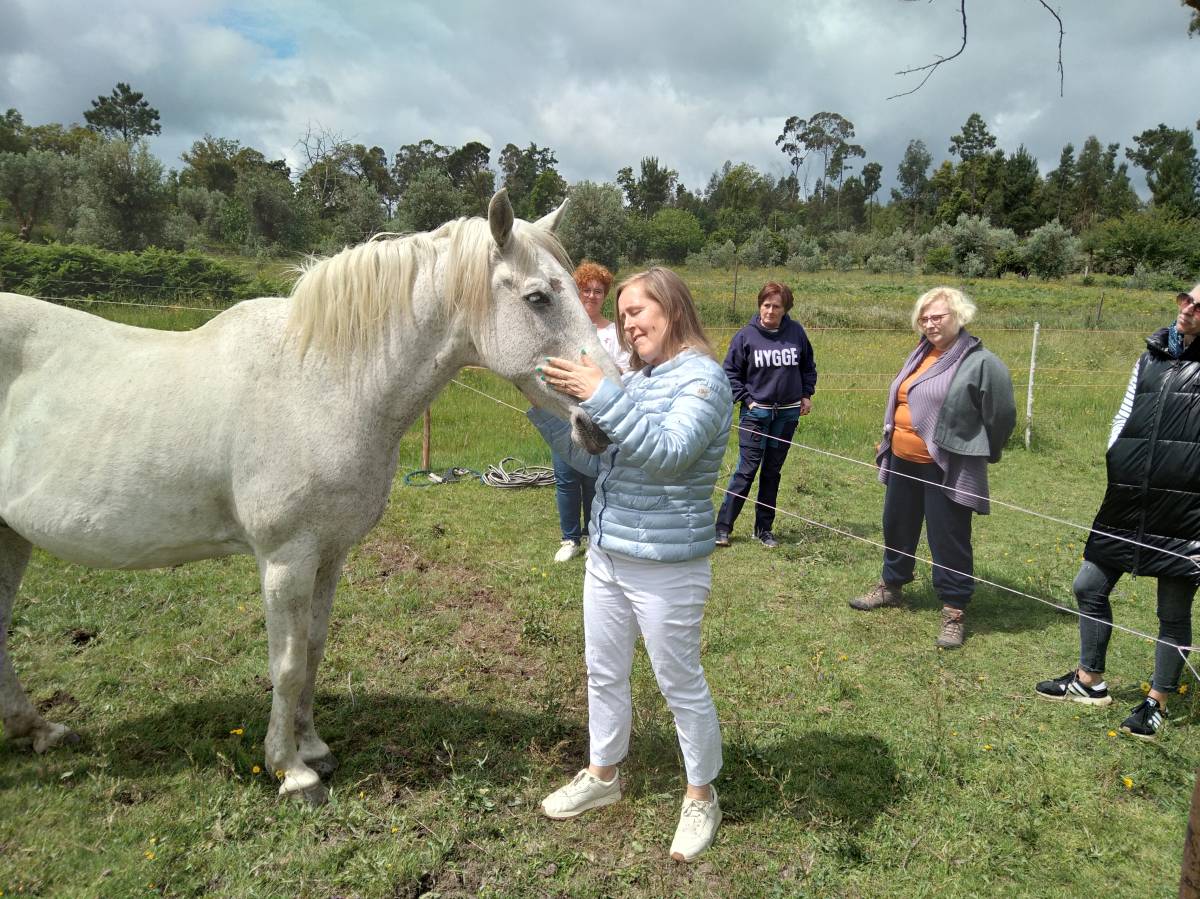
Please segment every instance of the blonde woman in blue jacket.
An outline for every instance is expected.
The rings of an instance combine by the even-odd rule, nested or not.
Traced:
[[[660,689],[674,716],[687,776],[683,809],[669,854],[678,861],[689,861],[709,847],[722,816],[713,782],[723,764],[717,715],[700,660],[701,621],[711,584],[710,556],[715,546],[713,494],[732,422],[732,396],[728,380],[703,333],[689,289],[674,272],[657,267],[629,278],[618,287],[616,300],[621,344],[630,354],[630,370],[618,388],[593,361],[552,358],[539,371],[550,386],[577,399],[612,444],[596,457],[571,445],[567,424],[536,408],[527,414],[552,446],[583,473],[596,478],[584,588],[585,653],[588,677],[590,764],[541,803],[546,816],[563,820],[621,799],[618,765],[628,752],[632,717],[630,678],[635,641],[641,633]]]

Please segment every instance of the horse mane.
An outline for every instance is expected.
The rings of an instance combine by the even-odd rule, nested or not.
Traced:
[[[491,299],[491,274],[496,246],[487,220],[476,217],[455,219],[432,231],[404,235],[385,232],[327,258],[311,257],[300,269],[300,275],[292,290],[288,327],[296,336],[301,354],[314,344],[334,357],[347,358],[373,346],[392,314],[411,315],[415,279],[420,270],[435,265],[440,252],[447,252],[444,282],[440,286],[450,314],[462,311],[473,328],[482,322]],[[510,262],[518,274],[530,274],[537,270],[537,250],[547,251],[570,272],[570,259],[558,239],[548,230],[517,221],[510,240]]]

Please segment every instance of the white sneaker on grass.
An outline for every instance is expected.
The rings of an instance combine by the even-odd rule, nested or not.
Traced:
[[[559,548],[554,557],[555,563],[560,563],[568,561],[575,557],[581,550],[580,544],[571,540],[563,540]]]
[[[560,820],[572,818],[589,810],[606,806],[616,802],[621,798],[619,771],[615,773],[611,781],[604,781],[591,774],[587,769],[583,769],[567,784],[547,796],[542,802],[542,808],[545,815],[551,819]]]
[[[709,785],[713,796],[709,802],[685,797],[679,823],[671,846],[670,855],[675,861],[686,862],[692,861],[711,845],[718,827],[722,819],[722,815],[715,787]]]

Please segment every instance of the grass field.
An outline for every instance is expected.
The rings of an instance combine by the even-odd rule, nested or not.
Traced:
[[[1151,746],[1115,734],[1149,677],[1153,647],[1117,632],[1107,674],[1117,702],[1105,711],[1035,702],[1032,683],[1068,670],[1077,657],[1076,618],[996,587],[981,586],[969,611],[967,646],[952,654],[933,648],[940,610],[923,566],[908,608],[856,614],[844,602],[878,578],[879,550],[821,525],[878,542],[882,492],[870,468],[797,447],[790,454],[780,495],[780,520],[781,549],[770,553],[749,540],[744,512],[732,548],[714,556],[714,587],[705,620],[704,661],[723,724],[725,767],[719,785],[726,818],[712,851],[693,867],[666,858],[683,782],[672,723],[643,655],[634,666],[635,727],[624,801],[574,822],[551,823],[536,812],[541,797],[580,767],[587,749],[579,563],[552,564],[558,533],[551,490],[502,491],[471,482],[421,489],[396,484],[388,513],[348,561],[318,687],[317,725],[341,761],[326,808],[277,803],[273,781],[259,769],[270,697],[262,610],[253,560],[240,558],[151,572],[102,572],[66,565],[37,552],[19,598],[9,644],[33,700],[84,736],[81,746],[32,757],[0,741],[0,889],[4,896],[866,896],[1174,896],[1188,805],[1199,759],[1193,693],[1175,699],[1165,739]],[[1025,384],[1033,320],[1042,322],[1032,451],[1016,438],[991,475],[994,498],[1088,525],[1104,490],[1103,445],[1142,334],[1169,321],[1172,298],[1105,287],[1004,280],[967,285],[982,307],[976,330]],[[785,279],[797,287],[797,317],[811,327],[821,377],[814,410],[796,434],[801,444],[867,462],[877,441],[886,386],[914,340],[903,328],[912,299],[934,279],[825,273]],[[1084,536],[1078,530],[1001,508],[975,522],[976,574],[1003,586],[1067,604]],[[508,455],[546,465],[549,451],[521,415],[452,383],[433,408],[433,468],[482,468]],[[731,273],[685,272],[722,348],[770,272],[740,272],[738,306],[730,313]],[[1124,579],[1113,596],[1119,622],[1155,632],[1153,581]],[[94,307],[107,315],[154,327],[195,327],[205,314]],[[518,392],[485,371],[462,372],[460,381],[523,408]],[[403,438],[400,472],[420,468],[420,429]],[[1103,291],[1102,330],[1079,330],[1094,323]]]

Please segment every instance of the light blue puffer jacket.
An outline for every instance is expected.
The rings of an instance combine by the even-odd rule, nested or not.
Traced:
[[[710,555],[715,547],[715,518],[712,496],[727,444],[732,418],[732,395],[728,380],[720,365],[708,356],[687,349],[663,364],[624,375],[622,389],[606,379],[582,407],[613,442],[600,456],[593,456],[571,443],[569,425],[543,410],[531,409],[527,414],[553,448],[584,474],[597,479],[589,529],[592,543],[606,551],[640,559],[669,562],[685,561]]]

